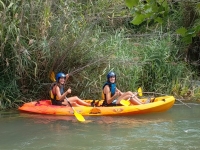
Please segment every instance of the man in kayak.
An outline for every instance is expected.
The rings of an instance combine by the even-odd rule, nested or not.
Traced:
[[[64,92],[64,85],[66,81],[69,77],[69,74],[65,74],[61,72],[56,75],[56,82],[52,83],[50,90],[50,96],[52,104],[53,105],[62,105],[69,106],[68,100],[70,102],[72,106],[91,106],[91,104],[85,102],[76,96],[70,97],[67,98],[66,96],[71,93],[71,88],[68,88],[67,91]]]
[[[124,93],[119,90],[116,86],[116,74],[112,71],[107,74],[107,82],[105,83],[103,87],[103,91],[102,95],[104,99],[103,106],[114,106],[121,105],[120,102],[121,100],[125,100],[130,99],[131,104],[134,105],[139,105],[144,103],[140,101],[136,95],[138,94],[136,93],[134,93],[130,91]]]

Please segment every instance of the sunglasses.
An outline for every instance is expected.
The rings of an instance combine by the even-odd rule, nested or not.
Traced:
[[[115,78],[115,76],[110,76],[110,78]]]

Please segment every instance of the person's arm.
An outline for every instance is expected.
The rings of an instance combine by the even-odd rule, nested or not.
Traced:
[[[65,92],[61,95],[60,90],[61,89],[57,86],[55,87],[56,89],[55,88],[56,92],[56,96],[58,100],[62,100],[65,99],[66,95],[70,93],[71,93],[71,89],[70,88]]]
[[[125,93],[121,92],[117,87],[116,90],[119,94],[120,97],[123,93],[124,94]]]
[[[109,87],[107,84],[104,88],[104,93],[106,97],[106,98],[108,104],[112,103],[112,101],[118,97],[119,92],[116,91],[114,95],[112,96],[111,97],[111,92]]]
[[[68,80],[69,76],[69,74],[66,74],[66,82]]]

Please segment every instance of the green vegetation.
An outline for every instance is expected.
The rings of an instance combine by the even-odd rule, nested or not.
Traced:
[[[83,67],[83,69],[73,74],[66,85],[72,88],[73,95],[77,95],[84,99],[101,99],[101,87],[106,80],[106,75],[108,71],[113,70],[117,73],[117,81],[121,90],[137,90],[138,87],[142,86],[143,90],[168,94],[172,94],[178,97],[193,97],[197,99],[200,97],[198,87],[190,84],[190,80],[196,80],[197,73],[196,68],[192,67],[184,61],[187,44],[183,44],[180,37],[176,33],[175,28],[181,27],[180,20],[184,20],[184,16],[179,11],[184,10],[181,1],[170,15],[168,19],[163,19],[162,25],[153,22],[143,23],[136,25],[131,24],[132,15],[123,0],[98,0],[94,1],[72,0],[48,0],[44,1],[40,0],[34,1],[26,0],[0,0],[0,14],[1,18],[0,23],[0,76],[0,109],[16,107],[22,103],[33,100],[48,98],[48,91],[51,81],[48,77],[53,70],[56,73],[60,71],[67,73],[74,71]]]
[[[171,23],[171,21],[175,21],[170,19],[171,16],[178,12],[179,15],[178,15],[176,19],[178,19],[184,15],[185,19],[187,19],[187,22],[184,27],[180,25],[181,26],[177,26],[176,33],[180,34],[183,38],[183,41],[188,44],[192,43],[192,38],[198,36],[198,35],[200,31],[200,19],[196,18],[199,16],[200,12],[200,3],[196,0],[195,0],[180,2],[174,0],[170,1],[166,0],[126,0],[126,5],[130,8],[132,9],[133,19],[131,22],[135,25],[139,25],[144,22],[148,24],[152,22],[162,24],[168,19],[168,23]],[[179,8],[179,11],[177,11],[177,8]]]

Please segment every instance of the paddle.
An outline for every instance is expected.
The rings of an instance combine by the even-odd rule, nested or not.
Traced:
[[[68,103],[73,110],[74,112],[74,114],[77,120],[81,122],[85,121],[84,117],[80,114],[73,108],[71,104],[68,100],[67,97],[65,97]],[[52,71],[50,75],[50,79],[54,82],[56,81],[55,77],[55,73]]]
[[[102,57],[102,58],[95,61],[93,61],[87,64],[86,65],[76,69],[75,70],[70,72],[71,73],[68,73],[70,76],[78,72],[83,70],[83,69],[92,65],[103,60],[107,59],[107,57],[110,57],[108,56],[106,57]],[[54,82],[56,81],[55,78],[55,74],[53,70],[50,75],[50,79]]]
[[[55,74],[53,70],[50,75],[50,77],[51,81],[55,82],[56,81],[55,76]]]
[[[121,100],[120,103],[121,104],[124,106],[129,106],[130,104],[130,100],[129,102],[130,99],[126,100]],[[139,96],[140,96],[144,95],[142,93],[142,88],[140,88],[142,87],[138,88],[138,92],[137,92]]]
[[[140,96],[144,95],[143,94],[141,86],[139,89],[138,87],[138,95]]]
[[[66,97],[66,99],[71,108],[73,109],[75,117],[76,117],[78,121],[83,122],[85,121],[85,118],[74,109],[71,104],[68,100]]]

